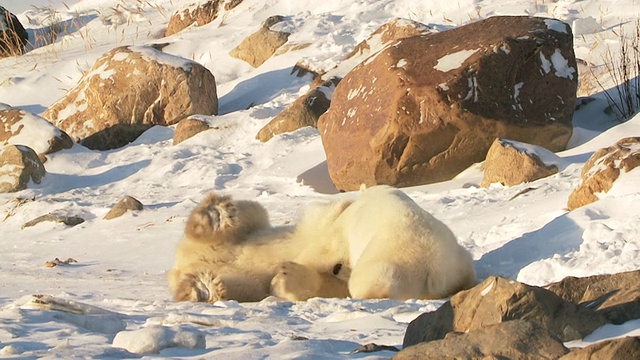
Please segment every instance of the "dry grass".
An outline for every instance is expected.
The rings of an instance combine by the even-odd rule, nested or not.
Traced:
[[[626,36],[625,32],[622,25],[616,34],[619,41],[619,47],[617,52],[613,50],[608,45],[602,56],[604,72],[608,75],[614,84],[614,88],[608,88],[600,79],[596,74],[592,74],[596,82],[604,93],[612,112],[622,121],[629,119],[640,110],[640,20],[636,20],[634,31],[630,36]]]

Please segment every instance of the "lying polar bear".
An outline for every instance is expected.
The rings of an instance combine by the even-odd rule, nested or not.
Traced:
[[[475,274],[471,255],[458,244],[454,235],[448,227],[420,207],[402,191],[388,186],[376,186],[361,190],[360,196],[356,201],[313,205],[297,227],[296,236],[305,239],[311,239],[294,260],[297,264],[311,268],[327,268],[334,264],[341,264],[349,270],[348,281],[349,294],[354,298],[389,298],[403,300],[413,298],[429,299],[446,297],[475,285]],[[289,271],[289,274],[278,273],[271,282],[274,295],[295,300],[303,299],[299,290],[304,290],[304,281],[295,278],[296,273]]]
[[[312,297],[392,298],[397,299],[446,297],[474,285],[475,277],[472,260],[468,252],[458,244],[450,229],[421,208],[403,192],[388,186],[376,186],[362,190],[357,201],[346,200],[325,204],[312,205],[295,228],[274,228],[269,225],[267,213],[258,203],[250,201],[233,201],[229,198],[211,195],[196,208],[188,220],[184,238],[178,245],[175,267],[169,273],[169,283],[176,300],[207,301],[230,299],[241,301],[258,301],[270,294],[293,301],[305,300]]]
[[[226,299],[247,302],[259,301],[270,295],[270,283],[276,273],[287,274],[287,261],[296,258],[304,246],[304,239],[295,237],[293,227],[271,227],[266,210],[259,203],[252,201],[234,201],[230,197],[210,194],[193,210],[187,221],[184,238],[177,244],[175,265],[168,273],[169,286],[176,301],[188,301],[213,302]],[[300,294],[310,290],[308,297],[318,296],[325,297],[348,297],[346,281],[335,276],[333,263],[329,268],[314,267],[313,276],[306,285],[306,290],[299,289]]]

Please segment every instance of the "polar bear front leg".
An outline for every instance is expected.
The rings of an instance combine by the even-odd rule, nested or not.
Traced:
[[[305,301],[313,297],[340,298],[345,298],[349,296],[348,287],[347,282],[337,276],[342,267],[341,264],[336,265],[331,273],[327,273],[319,272],[307,266],[293,262],[284,262],[278,268],[276,274],[271,282],[271,294],[278,297],[291,301]]]
[[[271,294],[280,298],[291,301],[304,301],[312,297],[316,297],[320,287],[320,278],[317,272],[310,269],[303,265],[290,261],[285,262],[278,266],[276,273],[271,282]]]

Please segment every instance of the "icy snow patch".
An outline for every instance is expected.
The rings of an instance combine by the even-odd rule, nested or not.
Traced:
[[[577,71],[572,67],[568,66],[568,60],[564,58],[559,49],[556,49],[554,53],[551,57],[551,61],[556,71],[555,76],[573,79],[573,74]]]
[[[564,23],[558,20],[554,19],[545,19],[544,21],[548,29],[556,32],[568,34],[567,31],[567,25]]]
[[[480,49],[476,49],[474,50],[463,50],[450,54],[446,55],[439,59],[434,69],[439,71],[446,72],[459,68],[467,59]]]

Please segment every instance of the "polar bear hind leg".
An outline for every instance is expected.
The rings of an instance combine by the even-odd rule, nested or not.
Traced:
[[[338,277],[338,273],[341,272],[341,263],[330,273],[321,273],[307,266],[289,261],[281,264],[271,282],[271,294],[280,298],[291,301],[305,301],[313,297],[338,298],[345,298],[349,296],[347,281]]]
[[[192,211],[187,221],[185,228],[185,237],[192,241],[220,243],[226,242],[237,243],[245,239],[248,234],[266,228],[270,227],[267,211],[258,203],[253,201],[235,201],[229,196],[223,196],[213,193],[211,193]]]
[[[399,266],[391,261],[380,260],[374,261],[358,262],[357,266],[352,270],[348,285],[350,294],[353,298],[366,299],[374,299],[387,298],[401,300],[420,297],[421,280],[411,278],[410,274],[404,271],[405,266]]]

